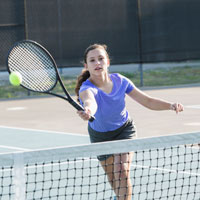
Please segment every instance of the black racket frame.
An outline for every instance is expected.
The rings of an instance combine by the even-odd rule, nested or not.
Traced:
[[[53,62],[56,73],[56,80],[54,85],[48,90],[43,92],[41,91],[35,91],[29,88],[28,88],[21,84],[21,86],[28,90],[33,91],[31,92],[36,92],[49,94],[63,99],[67,101],[75,108],[80,111],[84,111],[84,108],[75,101],[73,99],[66,89],[59,73],[57,65],[53,57],[46,48],[45,48],[40,44],[35,41],[31,40],[23,40],[16,42],[10,49],[8,53],[7,58],[6,65],[7,63],[7,69],[10,75],[11,71],[12,72],[9,67],[9,58],[10,54],[14,48],[20,44],[25,43],[31,43],[37,46],[43,50],[49,57],[52,61]],[[64,93],[67,97],[51,92],[55,87],[57,84],[57,82],[59,82],[61,87]],[[90,116],[92,117],[88,120],[91,122],[96,118],[94,116]]]

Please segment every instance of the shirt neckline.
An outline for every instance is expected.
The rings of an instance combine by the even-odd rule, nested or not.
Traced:
[[[88,80],[90,83],[91,84],[96,88],[103,93],[107,95],[111,95],[112,94],[114,90],[115,84],[114,82],[111,74],[109,74],[109,76],[113,84],[112,89],[110,93],[108,93],[104,91],[95,85],[88,79]]]

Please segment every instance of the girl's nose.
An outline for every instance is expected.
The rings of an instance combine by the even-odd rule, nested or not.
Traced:
[[[96,65],[99,65],[100,63],[99,59],[98,61],[97,59],[95,62]]]

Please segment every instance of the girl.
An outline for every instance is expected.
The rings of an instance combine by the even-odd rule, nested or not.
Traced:
[[[136,130],[134,125],[125,106],[125,98],[126,94],[143,106],[153,110],[173,110],[177,113],[183,111],[183,106],[178,103],[172,103],[159,99],[151,97],[141,91],[127,78],[119,74],[109,74],[108,69],[110,61],[106,45],[95,44],[88,47],[85,52],[84,59],[84,69],[78,78],[75,91],[81,104],[84,106],[85,111],[78,111],[79,116],[84,120],[89,120],[92,114],[96,119],[92,122],[88,122],[88,130],[91,142],[100,142],[124,139],[133,139],[136,135]],[[108,177],[108,179],[116,195],[118,200],[131,200],[132,194],[132,186],[130,178],[130,165],[133,157],[133,153],[125,153],[121,155],[113,155],[99,156],[98,158]]]

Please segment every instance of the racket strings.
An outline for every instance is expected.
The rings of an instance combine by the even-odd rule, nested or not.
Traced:
[[[57,81],[57,75],[55,69],[55,65],[50,56],[40,47],[32,43],[26,43],[28,42],[24,43],[21,43],[14,48],[13,49],[10,54],[8,60],[8,64],[11,71],[18,71],[22,76],[22,85],[25,87],[34,91],[41,92],[45,92],[51,90],[55,85]]]

